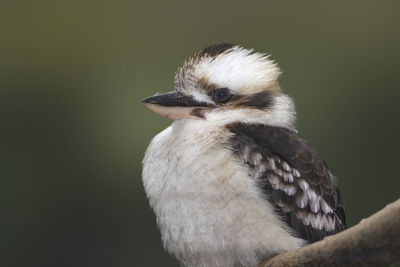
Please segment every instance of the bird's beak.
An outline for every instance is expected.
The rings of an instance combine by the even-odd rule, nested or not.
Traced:
[[[154,112],[160,115],[174,120],[185,119],[191,118],[194,119],[204,118],[203,114],[203,110],[210,107],[211,105],[207,103],[201,102],[196,101],[193,97],[185,95],[179,92],[170,92],[145,98],[140,102],[143,104],[149,109]]]

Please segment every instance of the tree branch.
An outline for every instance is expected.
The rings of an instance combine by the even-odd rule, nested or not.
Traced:
[[[327,237],[322,240],[295,250],[286,252],[266,260],[259,267],[286,266],[385,266],[400,260],[400,198],[398,200],[388,205],[383,209],[363,220],[358,224],[342,232],[332,236]]]

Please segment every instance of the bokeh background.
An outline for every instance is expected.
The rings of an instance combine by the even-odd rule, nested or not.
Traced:
[[[343,1],[137,1],[21,1],[1,0],[0,5],[0,253],[0,266],[110,266],[114,267],[137,266],[178,266],[177,262],[163,250],[153,214],[148,205],[141,182],[141,160],[152,137],[171,123],[147,110],[139,103],[141,99],[154,93],[172,90],[174,70],[189,56],[208,45],[224,42],[232,42],[271,54],[284,71],[280,81],[284,91],[296,100],[299,132],[316,148],[338,178],[346,206],[349,226],[355,224],[400,196],[399,158],[400,144],[399,108],[400,90],[400,2],[394,0],[380,1],[365,0]]]

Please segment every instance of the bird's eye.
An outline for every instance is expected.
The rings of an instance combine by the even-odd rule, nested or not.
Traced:
[[[220,103],[224,103],[228,101],[230,99],[231,95],[231,93],[229,89],[227,88],[218,88],[220,89],[215,89],[213,95],[213,100]]]

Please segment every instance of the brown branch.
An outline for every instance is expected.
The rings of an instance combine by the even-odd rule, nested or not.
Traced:
[[[296,250],[286,252],[266,260],[259,267],[284,266],[364,266],[386,266],[392,263],[400,260],[400,198],[398,200],[388,205],[383,209],[363,220],[358,224],[336,235],[327,237],[320,241],[300,248]]]

